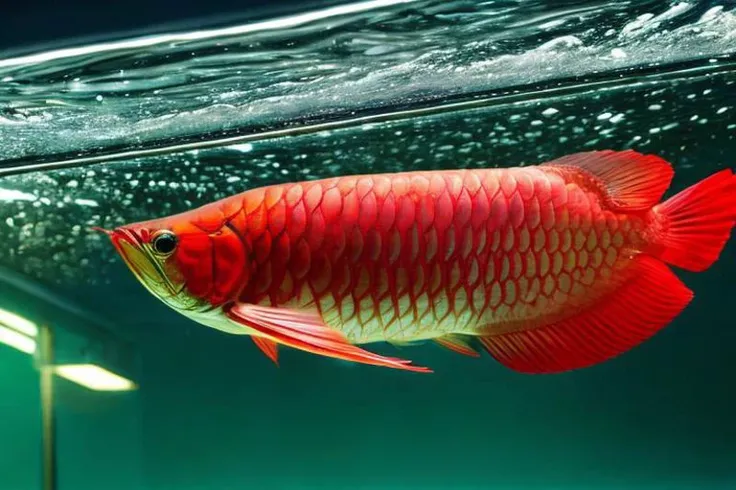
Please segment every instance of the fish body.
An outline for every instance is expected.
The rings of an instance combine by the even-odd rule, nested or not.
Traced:
[[[259,188],[203,208],[190,223],[207,234],[215,255],[203,254],[185,265],[189,277],[196,277],[189,289],[212,304],[220,304],[234,298],[243,303],[301,309],[316,308],[330,327],[342,331],[352,343],[424,340],[450,333],[476,335],[506,331],[561,313],[573,303],[585,303],[607,288],[615,270],[623,270],[631,255],[646,245],[648,224],[656,219],[651,210],[638,214],[617,213],[604,209],[596,191],[566,182],[561,173],[530,168],[469,170],[344,177]],[[229,259],[218,260],[220,256],[238,257],[242,264]]]
[[[659,157],[631,152],[604,151],[573,154],[542,165],[516,168],[430,171],[340,177],[257,188],[175,216],[129,225],[110,232],[113,242],[138,278],[159,298],[196,322],[231,333],[251,335],[258,346],[275,361],[279,344],[334,357],[403,369],[426,370],[401,360],[370,353],[356,346],[376,342],[407,343],[430,339],[457,352],[475,356],[474,339],[506,366],[524,372],[557,372],[593,365],[630,349],[670,322],[693,297],[666,264],[702,271],[714,262],[731,233],[736,217],[736,178],[730,170],[722,171],[665,202],[659,203],[674,174],[670,165]],[[172,240],[161,254],[156,249],[161,236]]]

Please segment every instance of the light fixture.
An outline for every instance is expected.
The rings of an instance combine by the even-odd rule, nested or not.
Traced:
[[[26,335],[26,336],[35,337],[38,335],[38,326],[34,323],[16,314],[0,308],[0,324]]]
[[[0,297],[4,306],[17,305],[21,312],[30,314],[30,320],[4,309],[0,308],[0,342],[33,356],[35,365],[39,372],[42,459],[41,486],[44,490],[56,490],[58,486],[55,403],[55,386],[60,376],[90,390],[113,392],[125,392],[137,389],[135,382],[136,360],[135,349],[131,343],[114,334],[115,328],[103,318],[99,317],[23,275],[0,266]],[[0,201],[4,198],[0,188]],[[47,319],[53,319],[53,324],[49,324]]]
[[[99,391],[130,391],[136,389],[136,385],[131,381],[114,373],[94,364],[63,364],[54,366],[53,370],[55,374],[92,390]]]
[[[0,342],[25,353],[31,354],[35,352],[36,348],[36,340],[34,339],[38,334],[38,328],[36,324],[18,315],[0,308]]]
[[[0,342],[27,354],[33,354],[36,349],[36,342],[34,339],[7,327],[0,325]]]

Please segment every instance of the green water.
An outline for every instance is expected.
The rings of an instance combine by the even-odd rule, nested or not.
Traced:
[[[247,340],[196,325],[156,301],[131,275],[102,236],[88,232],[89,225],[107,227],[177,212],[259,185],[351,173],[532,164],[580,150],[629,148],[666,157],[677,168],[671,194],[722,168],[733,167],[736,150],[736,76],[730,56],[736,49],[736,37],[719,52],[667,64],[629,61],[639,68],[570,79],[559,74],[514,90],[492,85],[479,96],[442,91],[442,100],[378,107],[357,93],[355,117],[392,114],[369,122],[353,120],[323,104],[318,121],[303,120],[251,127],[231,120],[234,131],[200,138],[201,149],[157,151],[167,145],[198,143],[192,136],[209,123],[194,116],[169,139],[139,137],[128,148],[113,127],[81,128],[76,112],[52,145],[41,144],[60,130],[53,115],[45,128],[24,127],[0,163],[7,171],[0,179],[0,266],[84,309],[76,315],[3,285],[0,305],[58,329],[58,357],[72,362],[88,349],[84,339],[104,336],[107,353],[140,387],[131,393],[98,393],[56,377],[58,479],[59,489],[232,490],[351,489],[359,490],[636,488],[736,489],[736,396],[733,389],[736,366],[736,336],[731,303],[736,295],[736,243],[733,239],[714,268],[700,274],[678,273],[695,293],[695,301],[669,327],[629,353],[595,367],[561,375],[529,376],[511,372],[486,356],[472,360],[429,345],[399,349],[383,344],[376,349],[433,367],[434,375],[420,375],[345,363],[285,349],[278,369]],[[0,489],[11,490],[41,487],[38,375],[32,357],[0,345]],[[652,1],[645,6],[659,15],[677,5]],[[229,147],[212,143],[218,137],[247,136]],[[536,68],[560,68],[561,58],[550,57]],[[399,9],[387,18],[398,24],[411,14]],[[22,166],[51,162],[49,169],[30,171]],[[286,136],[259,137],[257,131],[285,131]],[[623,25],[637,17],[624,11],[617,17]],[[332,75],[349,71],[348,64],[328,69]],[[495,6],[499,23],[514,24]],[[548,42],[547,38],[528,35],[529,44]],[[565,60],[594,55],[580,49]],[[118,151],[129,151],[131,158],[115,158]],[[711,5],[696,4],[701,16]],[[318,90],[312,105],[324,102]],[[396,55],[382,63],[409,59]],[[316,125],[338,121],[334,129]],[[536,24],[565,17],[560,13]],[[440,8],[423,1],[421,9]],[[99,154],[99,163],[83,160]],[[719,27],[734,19],[721,17]]]

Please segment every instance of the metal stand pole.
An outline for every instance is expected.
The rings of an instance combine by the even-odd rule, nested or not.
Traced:
[[[43,453],[42,470],[42,490],[56,490],[57,486],[55,414],[54,413],[54,376],[53,372],[54,352],[53,333],[48,326],[42,326],[39,330],[38,347],[40,366],[40,385],[42,428],[42,449]]]

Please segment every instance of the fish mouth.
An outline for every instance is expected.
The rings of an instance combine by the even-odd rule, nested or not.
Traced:
[[[113,230],[108,230],[100,228],[93,229],[107,234],[116,250],[134,275],[150,292],[158,296],[172,298],[181,293],[185,285],[183,284],[178,287],[174,284],[165,272],[162,265],[144,245],[138,236],[133,232],[124,228],[117,228]]]

